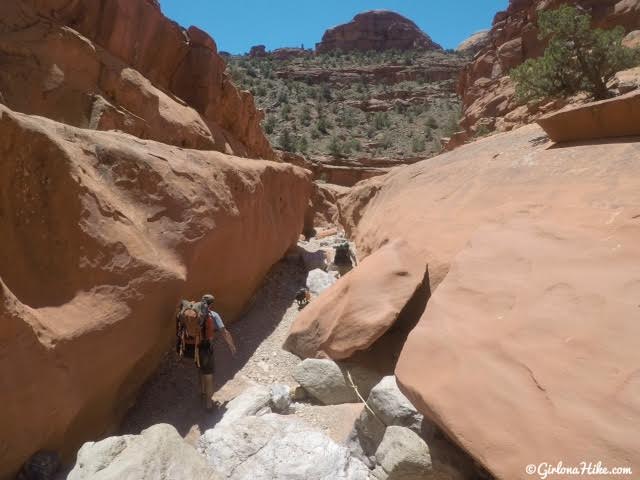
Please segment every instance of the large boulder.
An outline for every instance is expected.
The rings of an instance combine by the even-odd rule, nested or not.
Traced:
[[[461,477],[445,477],[434,471],[428,446],[422,438],[414,432],[404,427],[391,426],[386,429],[384,437],[377,450],[375,455],[378,466],[374,470],[371,476],[372,480],[446,480]]]
[[[219,421],[219,425],[231,424],[247,416],[253,416],[257,414],[262,410],[269,408],[273,397],[270,388],[258,384],[251,386],[227,404],[223,418]]]
[[[583,446],[582,438],[593,442],[583,451],[613,466],[619,458],[616,449],[625,453],[626,434],[619,426],[619,419],[626,417],[633,426],[636,405],[627,392],[634,382],[631,372],[639,364],[626,343],[636,336],[631,319],[637,318],[637,248],[640,236],[640,143],[636,137],[553,146],[539,126],[531,125],[511,132],[492,136],[357,186],[340,204],[343,221],[362,256],[375,252],[393,238],[402,237],[417,253],[415,262],[428,262],[430,290],[436,293],[449,273],[468,274],[463,287],[455,288],[455,295],[448,295],[446,315],[435,314],[438,293],[430,300],[428,312],[410,334],[396,372],[402,390],[420,412],[438,422],[443,430],[487,467],[495,463],[504,478],[522,478],[526,460],[535,461],[539,452],[566,459]],[[500,227],[516,219],[532,225],[545,224],[583,232],[577,237],[545,228],[538,234],[514,234],[509,228],[491,237],[499,243],[481,242],[482,248],[493,248],[489,261],[467,262],[451,269],[453,260],[468,247],[472,250],[479,241],[474,235],[482,226]],[[557,392],[576,408],[558,400],[563,409],[550,414],[548,401],[521,363],[531,367],[533,374],[555,403]],[[492,309],[515,304],[512,316],[496,312],[490,323]],[[583,430],[591,425],[607,425],[599,432]],[[545,276],[559,286],[536,283]],[[503,469],[508,458],[513,464],[506,474]],[[547,430],[547,422],[559,421],[558,426]],[[559,436],[556,429],[565,428],[567,437]],[[566,389],[558,387],[569,373]],[[513,329],[502,323],[515,318]],[[518,452],[501,449],[503,442]],[[584,427],[574,418],[583,414]],[[514,352],[520,343],[527,352]],[[528,355],[538,357],[532,364]]]
[[[576,107],[572,107],[550,114],[538,119],[538,123],[552,140],[556,142],[567,142],[631,136],[640,136],[640,89],[627,94],[607,100],[590,103]]]
[[[356,403],[362,401],[361,396],[365,400],[380,378],[378,373],[363,366],[355,364],[338,364],[330,360],[322,359],[307,359],[297,365],[293,373],[293,377],[310,396],[324,405],[333,405],[345,403]]]
[[[346,448],[335,443],[322,432],[314,430],[298,419],[272,414],[259,417],[247,417],[231,424],[220,426],[205,432],[198,442],[198,450],[205,456],[207,463],[229,480],[243,480],[249,478],[256,480],[279,480],[296,479],[319,480],[333,479],[340,480],[367,480],[369,471],[365,465],[351,456]]]
[[[174,427],[164,424],[159,424],[142,431],[140,435],[127,435],[120,437],[110,437],[101,441],[87,443],[79,450],[75,466],[66,479],[70,480],[156,480],[161,478],[168,480],[210,480],[223,479],[206,462],[202,456],[180,436]]]
[[[341,278],[299,314],[292,325],[284,347],[301,358],[313,358],[325,356],[337,360],[348,358],[358,351],[366,350],[377,340],[397,321],[405,307],[423,284],[425,273],[425,264],[415,261],[415,253],[404,241],[395,240],[390,242],[366,259],[353,270]]]
[[[596,459],[609,467],[640,468],[640,452],[637,447],[637,427],[640,423],[640,382],[637,371],[640,359],[637,341],[640,335],[638,299],[640,295],[640,224],[630,217],[615,230],[538,223],[532,224],[525,220],[481,228],[456,259],[448,276],[433,295],[423,318],[408,339],[397,367],[398,383],[413,403],[441,426],[448,434],[499,479],[530,479],[525,467],[558,458],[566,465],[578,465],[586,459]],[[640,211],[637,205],[627,216]]]
[[[117,423],[173,339],[175,303],[182,297],[196,298],[209,291],[215,292],[222,317],[230,323],[242,311],[269,270],[298,239],[311,187],[307,172],[287,164],[248,160],[213,152],[184,150],[118,133],[76,129],[42,118],[15,113],[0,105],[0,192],[0,321],[0,403],[5,406],[0,414],[0,477],[11,475],[33,453],[42,448],[59,450],[67,459],[83,441],[97,437]]]
[[[0,72],[0,90],[4,103],[12,109],[25,113],[44,116],[79,127],[103,130],[121,130],[141,138],[148,138],[182,147],[212,150],[249,157],[274,159],[275,155],[260,126],[263,114],[256,109],[252,96],[237,89],[225,72],[226,66],[210,36],[196,27],[185,29],[163,16],[156,3],[145,0],[115,0],[107,3],[92,0],[56,1],[27,0],[1,3],[0,56],[3,60]]]
[[[388,426],[400,426],[410,429],[416,433],[422,433],[423,427],[423,417],[399,389],[394,376],[387,376],[382,379],[371,391],[367,399],[367,406],[356,421],[348,439],[348,446],[356,456],[367,462],[375,454]]]
[[[412,21],[395,12],[384,10],[376,10],[357,14],[351,22],[331,28],[325,32],[321,42],[316,45],[316,53],[325,53],[338,50],[342,51],[403,50],[420,49],[441,50],[441,47],[437,44]]]
[[[306,285],[312,295],[318,296],[337,282],[337,273],[332,271],[328,272],[321,268],[317,268],[310,271],[307,276]],[[324,254],[322,250],[317,252],[321,254]],[[321,257],[326,258],[324,255]]]
[[[610,89],[618,94],[618,95],[627,93],[640,88],[640,66],[618,72],[616,74],[607,85]]]

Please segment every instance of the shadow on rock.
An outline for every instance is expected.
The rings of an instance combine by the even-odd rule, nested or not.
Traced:
[[[180,358],[172,348],[167,354],[153,377],[144,385],[135,404],[128,413],[121,425],[118,434],[137,434],[154,424],[165,423],[173,425],[187,440],[195,441],[200,434],[216,425],[222,417],[225,409],[215,409],[210,412],[204,410],[200,394],[198,373],[192,359]],[[294,301],[296,294],[305,283],[306,274],[300,263],[284,259],[273,267],[245,313],[238,321],[228,327],[234,338],[238,349],[236,356],[232,356],[224,342],[219,337],[215,342],[215,375],[216,389],[220,388],[233,378],[244,366],[257,348],[275,329],[288,309]]]

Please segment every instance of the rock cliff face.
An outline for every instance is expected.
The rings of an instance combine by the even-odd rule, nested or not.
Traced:
[[[477,32],[462,42],[460,44],[456,49],[456,51],[475,55],[478,52],[486,47],[489,43],[489,30],[483,30],[478,32]]]
[[[47,117],[79,127],[102,130],[117,129],[137,136],[188,148],[209,149],[255,158],[274,158],[273,152],[260,127],[262,113],[255,109],[252,96],[235,88],[225,73],[225,63],[218,54],[215,42],[204,32],[194,27],[185,30],[162,15],[157,3],[143,0],[106,2],[99,0],[46,1],[27,0],[19,2],[3,2],[0,6],[0,88],[2,102],[14,110]]]
[[[4,359],[0,366],[0,479],[12,474],[29,455],[42,447],[59,451],[68,457],[84,440],[95,439],[115,425],[131,403],[139,386],[153,370],[174,335],[174,305],[181,296],[197,297],[208,291],[215,292],[222,315],[230,322],[240,312],[273,264],[295,243],[302,229],[311,187],[308,172],[288,164],[244,159],[213,152],[186,150],[120,133],[82,130],[42,118],[15,113],[0,105],[0,239],[0,358]]]
[[[317,53],[326,53],[332,51],[366,51],[423,49],[430,50],[440,50],[441,46],[433,42],[429,36],[420,30],[414,22],[394,12],[383,10],[376,10],[357,14],[351,22],[337,26],[326,31],[321,42],[317,44],[316,49]]]
[[[496,14],[492,28],[489,33],[489,45],[477,54],[472,63],[468,65],[461,75],[458,90],[463,100],[463,118],[461,124],[467,132],[474,132],[481,126],[490,130],[504,131],[529,122],[542,112],[523,106],[518,106],[514,99],[514,87],[508,76],[509,71],[529,58],[537,57],[544,52],[544,43],[538,39],[536,19],[538,11],[555,8],[566,3],[578,5],[591,13],[597,26],[606,27],[621,25],[628,31],[637,30],[640,25],[640,0],[573,0],[569,3],[565,0],[511,0],[507,10]]]
[[[397,237],[406,240],[417,252],[416,264],[427,262],[432,296],[421,319],[409,336],[396,369],[399,385],[412,402],[499,479],[525,479],[525,465],[559,458],[570,465],[582,455],[612,465],[640,468],[633,430],[640,420],[637,367],[640,357],[628,339],[637,337],[640,250],[640,141],[637,137],[600,142],[588,141],[555,149],[538,126],[532,125],[507,133],[499,134],[359,184],[340,203],[340,212],[361,253],[374,252]]]

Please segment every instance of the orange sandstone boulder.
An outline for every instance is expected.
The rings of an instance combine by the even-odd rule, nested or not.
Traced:
[[[636,342],[640,335],[640,221],[627,217],[611,235],[605,235],[606,227],[570,228],[557,224],[531,223],[525,219],[481,228],[454,261],[449,274],[432,296],[425,313],[405,345],[396,370],[398,383],[412,403],[441,427],[500,480],[524,480],[532,476],[526,472],[527,465],[562,461],[565,467],[600,461],[608,468],[623,467],[640,470],[640,453],[637,434],[640,423],[640,351]]]
[[[349,193],[349,188],[326,183],[314,182],[309,207],[305,219],[305,229],[309,231],[314,228],[329,228],[338,224],[339,222],[338,200]]]
[[[361,257],[374,252],[391,239],[402,238],[416,251],[415,263],[428,263],[429,281],[433,295],[421,319],[409,335],[396,371],[404,392],[416,406],[501,480],[526,478],[524,467],[536,461],[572,463],[581,452],[583,460],[640,469],[636,439],[629,436],[639,423],[637,370],[640,360],[632,339],[638,339],[640,256],[640,136],[554,146],[538,125],[531,125],[512,132],[494,135],[360,184],[340,202],[341,218]]]
[[[285,163],[262,162],[195,150],[186,150],[119,133],[77,129],[47,119],[15,113],[0,105],[0,242],[0,405],[0,479],[13,475],[24,460],[40,448],[60,451],[67,459],[82,442],[110,432],[133,402],[136,392],[171,344],[174,333],[174,308],[180,297],[196,298],[209,291],[215,293],[222,316],[230,323],[241,312],[269,270],[299,238],[311,189],[310,174]]]
[[[318,358],[327,357],[337,360],[349,358],[356,352],[366,350],[388,330],[399,318],[403,310],[421,286],[425,276],[426,264],[415,260],[417,256],[405,242],[397,240],[388,243],[366,259],[356,268],[340,279],[300,313],[292,325],[284,347],[301,358]]]
[[[549,219],[560,224],[575,224],[598,225],[611,221],[610,228],[615,228],[617,221],[640,213],[635,211],[640,205],[640,142],[638,138],[588,142],[554,149],[539,126],[531,125],[514,131],[484,138],[433,158],[395,170],[385,176],[359,183],[350,194],[339,200],[341,220],[348,234],[357,243],[359,256],[363,257],[375,251],[391,239],[403,238],[420,254],[419,260],[428,262],[432,292],[446,275],[451,261],[464,247],[475,230],[485,222],[500,222],[515,216]]]
[[[603,101],[590,103],[576,107],[569,108],[545,116],[538,119],[538,123],[554,142],[565,142],[631,136],[640,136],[640,89],[624,95]]]

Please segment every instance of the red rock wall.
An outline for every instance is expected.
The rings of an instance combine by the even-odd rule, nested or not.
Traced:
[[[22,2],[4,2],[0,7],[0,89],[3,103],[16,110],[46,116],[83,128],[118,129],[137,136],[191,148],[211,149],[249,157],[272,159],[274,154],[260,127],[262,113],[257,110],[249,93],[237,90],[225,73],[225,63],[217,53],[215,42],[204,32],[193,26],[186,30],[163,16],[156,3],[143,0],[91,0],[53,1],[26,0]]]
[[[98,438],[116,425],[140,386],[169,347],[174,333],[174,308],[180,297],[196,298],[211,290],[218,299],[218,307],[225,320],[232,321],[240,313],[268,271],[299,238],[311,190],[310,173],[292,165],[227,156],[221,153],[182,149],[117,133],[77,129],[39,117],[17,114],[0,105],[0,239],[0,405],[0,479],[12,475],[26,458],[42,447],[63,452],[68,458],[83,441]]]
[[[489,36],[489,45],[474,57],[474,61],[467,66],[460,77],[458,91],[463,100],[463,118],[461,124],[467,132],[474,133],[481,124],[491,130],[496,129],[502,131],[530,122],[536,114],[545,112],[532,111],[525,106],[519,107],[514,98],[515,89],[508,76],[509,71],[526,60],[541,55],[544,50],[544,43],[538,39],[538,30],[536,24],[537,12],[543,9],[556,8],[562,4],[575,4],[588,10],[593,16],[597,26],[606,27],[621,25],[630,31],[640,28],[640,0],[511,0],[507,10],[496,14]]]

